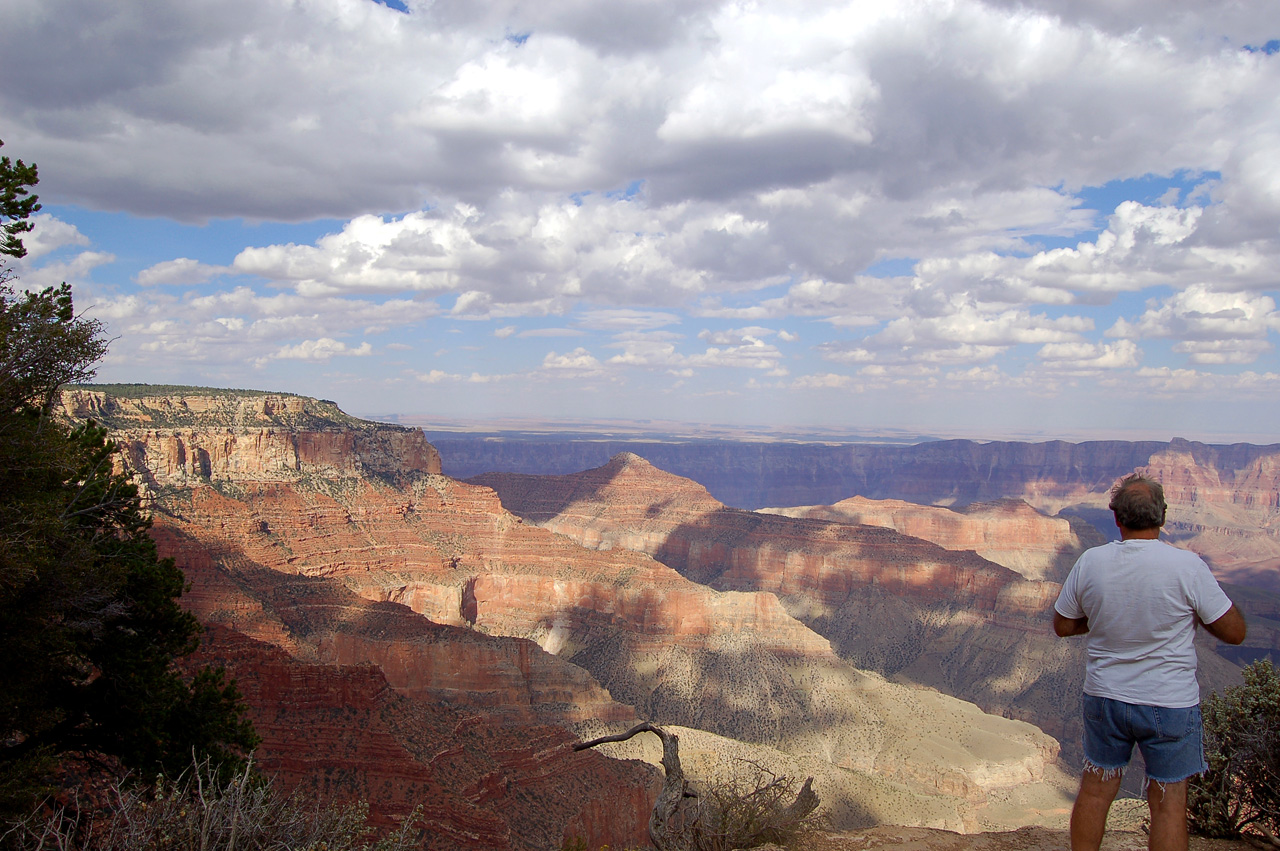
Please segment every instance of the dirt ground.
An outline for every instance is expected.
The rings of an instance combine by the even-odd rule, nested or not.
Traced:
[[[926,828],[882,826],[841,834],[828,834],[818,839],[813,846],[814,851],[865,851],[870,848],[885,851],[1067,851],[1069,844],[1067,830],[1033,826],[1007,832],[974,834],[961,834]],[[1102,851],[1145,851],[1148,837],[1143,832],[1109,830],[1102,844]],[[1257,851],[1256,847],[1246,842],[1191,837],[1190,851]]]

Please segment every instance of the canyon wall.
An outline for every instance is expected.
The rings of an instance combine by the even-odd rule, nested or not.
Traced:
[[[1109,489],[1120,477],[1139,470],[1167,484],[1170,510],[1166,532],[1170,538],[1203,556],[1221,580],[1280,592],[1280,445],[1211,445],[1178,439],[1166,443],[1113,441],[1024,443],[947,440],[909,446],[864,444],[832,445],[760,443],[497,440],[451,436],[437,438],[449,475],[465,478],[492,471],[532,474],[566,474],[604,465],[612,455],[629,450],[676,475],[697,481],[725,505],[743,508],[831,505],[855,496],[955,508],[1005,499],[1022,500],[1044,514],[1087,519],[1104,535],[1116,536],[1107,506]]]
[[[874,500],[863,497],[853,497],[830,506],[805,506],[758,509],[762,513],[893,529],[897,532],[934,543],[948,550],[971,550],[986,559],[1015,571],[1027,579],[1061,581],[1084,549],[1104,543],[1107,539],[1089,524],[1078,518],[1046,516],[1021,500],[1007,499],[984,503],[973,503],[954,509],[910,503],[899,500]]]
[[[599,466],[620,452],[634,452],[664,470],[703,484],[713,496],[728,506],[752,509],[768,506],[829,504],[854,496],[947,506],[1017,497],[1041,509],[1056,502],[1049,514],[1103,492],[1119,477],[1147,463],[1153,454],[1170,445],[1156,442],[1097,441],[1075,444],[1059,441],[1032,443],[949,440],[910,445],[693,442],[500,440],[437,436],[433,442],[442,453],[447,474],[465,479],[488,471],[562,475]],[[1275,454],[1280,448],[1257,449]]]
[[[1049,630],[1049,609],[1059,590],[1057,582],[1030,580],[969,550],[950,550],[890,528],[750,512],[724,507],[699,484],[660,470],[632,453],[622,453],[601,467],[567,476],[481,475],[470,480],[494,488],[510,511],[585,545],[601,549],[628,548],[646,552],[697,581],[718,589],[767,590],[779,595],[788,611],[830,640],[840,656],[859,668],[874,670],[903,683],[924,684],[971,701],[990,712],[1030,721],[1059,739],[1070,761],[1079,758],[1080,724],[1077,704],[1083,678],[1084,643],[1059,640]],[[1237,681],[1233,664],[1206,647],[1202,657],[1202,684],[1207,690]],[[1016,531],[1041,526],[1023,508],[1000,509],[983,522],[1007,515]],[[1073,559],[1087,541],[1064,533],[1061,564]],[[915,525],[902,502],[884,507],[905,526]],[[959,533],[930,512],[919,519],[919,525]],[[1071,529],[1066,521],[1043,518],[1043,523]]]
[[[478,710],[465,700],[410,695],[392,686],[379,665],[306,662],[272,644],[212,622],[193,662],[223,665],[237,681],[262,742],[255,756],[260,769],[282,786],[326,799],[370,801],[370,823],[388,829],[417,809],[420,847],[442,851],[461,849],[541,849],[561,847],[568,837],[593,843],[638,842],[645,834],[646,814],[661,780],[649,766],[572,751],[576,738],[559,725],[519,723]]]
[[[706,587],[639,551],[590,549],[508,513],[491,489],[441,476],[438,456],[416,431],[351,420],[328,404],[298,397],[186,391],[163,397],[135,390],[123,398],[89,387],[64,396],[64,411],[108,423],[124,466],[144,487],[153,508],[155,537],[193,582],[185,603],[241,653],[263,658],[236,662],[244,677],[286,677],[287,684],[257,683],[254,712],[269,728],[267,757],[290,783],[307,783],[316,770],[333,777],[326,789],[349,796],[370,796],[378,818],[390,819],[417,795],[390,790],[403,782],[470,789],[457,806],[435,814],[441,835],[466,834],[466,847],[547,847],[580,835],[592,846],[636,844],[636,820],[600,817],[614,803],[652,794],[653,769],[631,762],[626,770],[585,763],[557,766],[562,741],[548,731],[620,729],[638,718],[701,729],[713,740],[769,749],[828,767],[817,789],[833,812],[853,821],[884,810],[859,803],[870,790],[892,788],[908,818],[955,829],[974,829],[991,794],[1043,783],[1058,746],[1033,726],[988,715],[943,693],[892,682],[855,668],[833,651],[830,642],[790,614],[772,588]],[[482,782],[448,774],[454,761],[421,744],[439,730],[399,727],[391,737],[414,765],[396,755],[382,775],[357,740],[332,748],[291,733],[279,702],[331,715],[343,699],[372,708],[367,692],[382,689],[378,713],[434,725],[422,707],[439,705],[545,745],[526,755],[494,756]],[[551,784],[563,771],[583,775],[572,801],[561,801],[539,816],[539,776]],[[974,593],[993,599],[999,590],[971,571]],[[326,669],[335,671],[335,685],[323,686]]]
[[[61,394],[61,414],[70,421],[93,420],[109,429],[125,457],[124,462],[147,486],[179,488],[240,479],[292,481],[299,477],[373,476],[393,479],[418,473],[441,473],[440,456],[418,429],[362,421],[340,411],[333,403],[285,394],[247,393],[243,391],[196,391],[159,396],[148,394],[145,385],[125,385],[135,390],[128,396],[86,388],[71,388]]]

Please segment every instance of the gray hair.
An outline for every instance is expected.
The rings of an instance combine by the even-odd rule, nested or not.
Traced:
[[[1112,488],[1109,508],[1114,512],[1116,521],[1119,525],[1132,530],[1145,530],[1160,527],[1164,524],[1167,508],[1162,486],[1159,482],[1135,473],[1124,478]]]

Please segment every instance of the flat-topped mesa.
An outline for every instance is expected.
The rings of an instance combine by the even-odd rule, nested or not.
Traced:
[[[122,450],[121,464],[150,487],[186,487],[217,482],[290,481],[305,475],[345,478],[366,475],[396,481],[419,474],[440,474],[440,457],[418,429],[366,421],[345,414],[334,403],[295,395],[247,391],[141,385],[91,385],[63,390],[61,402],[62,415],[73,421],[94,420],[109,428]]]

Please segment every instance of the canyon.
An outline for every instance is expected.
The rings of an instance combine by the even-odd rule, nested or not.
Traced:
[[[1069,782],[1056,763],[1059,743],[1029,723],[988,713],[923,681],[887,676],[841,649],[849,636],[822,634],[796,603],[817,582],[812,602],[833,617],[849,606],[850,580],[813,561],[796,567],[797,577],[762,580],[761,561],[718,573],[706,558],[666,565],[640,547],[577,541],[507,509],[493,488],[446,477],[438,451],[415,429],[356,420],[326,402],[285,394],[120,386],[67,389],[61,400],[68,420],[96,419],[110,429],[122,468],[140,484],[152,510],[156,541],[186,572],[192,587],[183,600],[208,628],[203,654],[226,664],[242,685],[263,738],[261,765],[285,784],[343,798],[366,798],[383,825],[425,802],[425,847],[546,848],[580,837],[592,847],[637,844],[659,779],[651,750],[565,755],[572,742],[645,720],[681,728],[691,764],[710,774],[747,759],[810,776],[838,827],[890,821],[963,830],[1016,825],[1063,809]],[[1002,604],[1005,618],[1023,617],[1043,601],[1041,586],[975,555],[956,564],[941,546],[878,529],[880,551],[905,546],[896,576],[879,590],[887,598],[923,586],[958,619],[978,628],[967,607]],[[891,635],[864,655],[896,655]],[[708,498],[682,485],[675,498],[694,502]],[[762,522],[823,524],[751,514]]]
[[[1086,519],[1105,535],[1116,536],[1107,506],[1109,488],[1122,476],[1138,470],[1164,481],[1171,509],[1166,535],[1202,555],[1224,581],[1280,593],[1280,445],[1212,445],[1184,440],[1158,441],[1026,442],[945,440],[908,445],[623,440],[492,435],[438,434],[433,439],[445,458],[445,473],[462,479],[493,471],[558,476],[601,466],[619,452],[631,452],[676,475],[698,482],[723,504],[738,508],[829,505],[854,497],[954,508],[1008,499],[1021,500],[1045,515]]]
[[[1069,763],[1079,759],[1080,722],[1076,706],[1083,679],[1083,643],[1058,640],[1048,630],[1049,610],[1060,588],[1056,582],[1081,551],[1101,541],[1099,533],[1077,519],[1044,516],[1021,500],[969,505],[965,511],[855,498],[830,506],[753,512],[726,507],[698,483],[661,470],[633,453],[623,452],[598,468],[557,477],[491,472],[468,480],[493,488],[511,512],[591,548],[643,551],[696,581],[721,590],[765,590],[777,595],[788,612],[831,641],[837,653],[857,668],[875,671],[897,682],[928,686],[973,702],[986,711],[1031,722],[1057,738]],[[1240,599],[1254,626],[1248,647],[1261,656],[1276,651],[1272,594],[1256,590]],[[1207,639],[1200,644],[1200,680],[1206,692],[1237,682],[1236,666]],[[973,550],[986,546],[989,560]],[[1017,571],[994,561],[1006,558]]]

